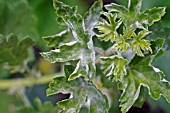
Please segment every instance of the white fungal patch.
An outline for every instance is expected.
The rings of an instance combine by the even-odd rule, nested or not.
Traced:
[[[158,68],[154,67],[153,68],[155,72],[160,72],[160,70]]]

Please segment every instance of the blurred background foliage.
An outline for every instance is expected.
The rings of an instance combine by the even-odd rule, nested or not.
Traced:
[[[53,96],[47,97],[45,92],[48,86],[48,84],[52,79],[53,74],[58,73],[62,73],[62,68],[60,63],[52,64],[42,59],[39,52],[48,50],[47,44],[42,40],[42,37],[47,36],[53,35],[60,32],[66,28],[57,24],[56,19],[55,11],[53,7],[53,0],[0,0],[0,34],[4,35],[8,35],[12,33],[18,36],[18,40],[22,40],[29,36],[34,42],[34,45],[28,49],[29,58],[23,63],[19,66],[6,68],[0,64],[0,113],[26,113],[26,111],[22,112],[24,110],[21,106],[28,106],[26,109],[33,112],[30,113],[48,113],[46,112],[53,113],[57,108],[53,107],[57,101],[70,97],[67,95],[58,94]],[[166,75],[166,79],[170,81],[170,16],[170,0],[143,0],[143,6],[142,10],[148,9],[148,8],[164,6],[166,7],[166,14],[161,21],[157,23],[149,29],[154,32],[146,38],[151,40],[157,38],[165,38],[165,42],[164,53],[155,59],[153,65],[161,69]],[[119,113],[120,111],[118,105],[119,92],[114,84],[107,80],[98,66],[97,67],[98,76],[94,82],[103,92],[107,92],[106,95],[113,100],[111,108],[109,113]],[[138,109],[133,107],[129,112],[130,113],[149,113],[170,113],[170,104],[167,103],[163,97],[158,102],[148,98],[144,105],[143,104],[143,109]],[[72,6],[78,6],[78,12],[83,15],[90,7],[95,0],[59,0],[65,3]],[[96,47],[100,47],[106,49],[110,47],[111,43],[102,42],[94,38],[94,43]],[[26,85],[20,86],[21,85],[10,87],[4,88],[3,85],[6,84],[12,84],[13,82],[7,80],[15,80]],[[18,80],[27,78],[29,83],[31,80],[44,78],[43,77],[49,78],[44,81],[43,80],[38,83],[28,84],[27,81],[20,81]],[[104,4],[114,2],[127,5],[127,0],[103,0]],[[38,104],[40,108],[54,108],[52,109],[47,109],[39,110],[37,107]],[[87,111],[85,108],[81,110],[82,113],[86,113]],[[41,100],[33,100],[37,97]],[[43,102],[50,101],[52,104]],[[7,81],[5,84],[5,79]]]

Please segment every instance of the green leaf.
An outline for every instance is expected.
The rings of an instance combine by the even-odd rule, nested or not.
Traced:
[[[45,52],[40,54],[45,58],[45,59],[50,61],[54,63],[57,62],[65,62],[73,60],[77,60],[81,58],[80,57],[79,54],[80,56],[81,52],[79,48],[81,48],[81,44],[78,42],[73,42],[71,43],[66,43],[60,46],[59,49],[52,50],[49,52]]]
[[[78,14],[77,13],[77,7],[71,7],[57,0],[54,0],[53,5],[54,3],[54,7],[56,10],[57,18],[63,19],[62,20],[71,30],[74,36],[74,38],[82,42],[83,43],[88,42],[89,40],[89,38],[87,34],[85,34],[84,24],[85,24],[82,16]]]
[[[145,24],[146,24],[150,26],[154,24],[154,22],[156,22],[160,20],[163,15],[164,17],[166,7],[165,9],[165,7],[161,7],[155,8],[155,7],[151,9],[149,9],[141,13],[138,18],[139,18],[139,22]]]
[[[57,103],[59,107],[63,109],[60,113],[78,113],[83,106],[88,102],[89,106],[89,113],[108,113],[109,106],[106,98],[95,86],[92,82],[90,82],[86,81],[81,78],[79,78],[73,81],[67,81],[67,78],[68,80],[70,74],[74,71],[74,67],[68,65],[64,67],[66,76],[64,77],[56,78],[50,83],[49,88],[48,90],[47,88],[47,95],[51,95],[59,93],[71,93],[71,97],[68,99],[61,101]]]
[[[34,102],[34,106],[36,107],[28,106],[24,106],[20,108],[19,108],[17,113],[55,113],[56,112],[58,113],[62,110],[60,108],[56,107],[53,106],[52,103],[48,102],[46,102],[42,104],[41,100],[37,98],[35,98]]]
[[[105,8],[110,12],[117,12],[121,14],[128,13],[128,9],[125,7],[124,6],[113,3],[110,4],[106,5],[105,4]]]
[[[69,37],[70,38],[71,37],[68,32],[70,31],[67,30],[65,30],[55,35],[51,36],[43,37],[44,41],[46,41],[46,43],[47,43],[49,47],[55,47],[55,48],[59,47],[62,43],[70,41]]]
[[[105,21],[107,20],[102,19],[102,22],[99,23],[95,28],[96,28],[98,29],[100,33],[103,33],[99,35],[96,36],[101,40],[107,41],[110,40],[112,42],[116,41],[117,37],[118,34],[116,30],[119,28],[122,22],[122,21],[120,18],[117,22],[116,20],[117,18],[117,14],[112,15],[114,14],[111,13],[108,13],[104,12],[102,13],[108,18],[109,22]]]
[[[151,52],[152,54],[152,50],[150,46],[151,45],[149,41],[144,39],[141,38],[143,38],[150,33],[152,33],[146,30],[143,30],[139,32],[137,36],[134,32],[133,38],[134,40],[134,42],[132,44],[132,49],[134,52],[136,54],[140,56],[144,56],[143,52],[142,53],[142,49],[144,51],[147,50]]]
[[[106,5],[105,6],[106,9],[110,12],[116,12],[118,13],[118,17],[119,17],[123,20],[123,24],[124,23],[126,27],[129,26],[131,26],[132,29],[140,28],[141,29],[147,29],[145,28],[149,25],[150,26],[154,23],[160,20],[161,18],[165,13],[165,7],[161,7],[155,8],[150,9],[143,12],[140,12],[142,3],[142,0],[129,0],[128,8],[123,7],[125,6],[115,4],[115,3],[110,4]]]
[[[98,0],[100,1],[96,1],[89,10],[88,13],[87,11],[84,18],[85,22],[85,28],[89,30],[90,31],[92,31],[95,25],[98,24],[100,17],[100,13],[102,10],[103,5],[102,0]]]
[[[92,31],[94,26],[98,23],[100,15],[99,15],[102,8],[102,6],[101,8],[102,2],[100,1],[95,2],[91,9],[86,13],[85,20],[84,20],[82,16],[76,13],[77,10],[76,7],[71,7],[62,3],[57,0],[54,0],[54,8],[55,6],[57,16],[69,27],[73,35],[73,37],[76,41],[68,43],[65,43],[60,46],[59,45],[59,49],[53,50],[49,51],[51,52],[45,52],[40,54],[46,59],[54,63],[57,62],[65,62],[74,60],[78,60],[77,66],[72,74],[70,75],[69,80],[73,80],[79,77],[80,76],[89,77],[87,78],[92,79],[95,75],[95,54],[93,45],[92,38],[94,35],[93,31]],[[92,21],[87,21],[87,18],[91,20]]]
[[[122,113],[126,113],[131,107],[135,102],[137,100],[140,93],[140,90],[141,86],[148,88],[149,94],[153,99],[158,100],[162,94],[166,98],[169,103],[170,103],[170,83],[164,79],[164,77],[163,72],[158,69],[151,66],[145,65],[136,65],[135,67],[131,68],[128,70],[128,74],[124,82],[123,82],[121,87],[122,87],[123,92],[120,99],[121,103],[120,105]]]
[[[125,52],[130,46],[131,45],[127,42],[126,41],[122,35],[118,36],[118,38],[119,40],[114,44],[112,48],[116,49],[122,52]]]
[[[149,53],[145,54],[145,57],[141,57],[136,55],[134,57],[131,61],[129,65],[131,66],[140,65],[150,65],[154,59],[163,47],[164,41],[166,40],[162,39],[157,39],[154,41],[149,42],[151,43],[152,54]]]
[[[29,47],[33,44],[33,41],[31,39],[27,38],[24,39],[20,41],[18,40],[17,36],[16,36],[12,34],[7,36],[0,35],[0,64],[1,66],[6,63],[11,66],[21,65],[26,58],[28,58],[28,51],[27,51]]]
[[[131,12],[136,14],[140,13],[141,8],[142,4],[142,0],[127,0],[129,1],[128,4],[128,8],[130,12],[131,10]]]
[[[136,106],[141,107],[141,106],[144,101],[144,96],[146,91],[143,91],[141,86],[148,88],[149,94],[153,99],[158,100],[162,94],[165,97],[169,103],[170,101],[170,94],[169,96],[170,90],[170,83],[164,79],[164,75],[162,71],[161,71],[157,68],[153,67],[151,64],[153,60],[159,52],[163,46],[164,39],[158,39],[154,41],[151,41],[151,47],[153,51],[153,53],[151,54],[149,53],[145,54],[145,57],[141,57],[136,55],[131,61],[129,64],[129,66],[127,69],[127,75],[125,79],[125,81],[120,82],[119,85],[119,89],[124,91],[123,92],[121,95],[120,102],[122,103],[120,104],[121,110],[124,113],[125,113],[135,104]]]
[[[37,19],[32,10],[30,6],[27,1],[28,0],[1,0],[0,5],[1,6],[0,11],[0,30],[0,34],[7,35],[13,33],[17,35],[19,39],[20,40],[24,39],[25,36],[29,36],[32,40],[36,42],[41,41],[42,41],[39,35],[37,28]]]
[[[106,76],[112,79],[113,82],[113,80],[117,81],[121,81],[123,80],[125,75],[127,74],[125,66],[128,64],[128,60],[125,59],[116,55],[109,57],[103,57],[101,58],[102,62],[102,67],[104,70],[104,74],[105,72]]]
[[[147,101],[147,89],[146,88],[142,86],[140,90],[140,93],[137,100],[135,102],[133,106],[135,106],[139,108],[142,108],[143,104]]]

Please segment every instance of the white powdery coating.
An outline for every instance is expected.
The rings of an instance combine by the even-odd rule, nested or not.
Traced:
[[[62,44],[61,46],[65,45],[70,46],[71,46],[78,42],[79,41],[73,41],[71,42]]]
[[[77,40],[79,40],[79,38],[76,32],[74,31],[72,31],[73,37]]]
[[[148,24],[148,20],[144,20],[143,22],[144,24]]]
[[[51,50],[52,52],[56,52],[56,53],[60,52],[60,49],[54,49],[56,50]]]
[[[68,30],[65,30],[53,36],[59,36],[60,37],[65,34],[66,34]]]
[[[158,68],[154,67],[153,68],[155,72],[161,72]]]

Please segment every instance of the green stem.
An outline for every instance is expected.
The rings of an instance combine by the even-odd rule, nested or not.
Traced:
[[[56,77],[61,77],[65,75],[62,73],[57,73],[53,75],[45,75],[39,78],[28,78],[30,77],[26,78],[18,79],[4,80],[0,80],[0,89],[3,89],[16,88],[28,86],[32,86],[36,84],[41,84],[50,83],[48,82],[52,81],[52,79]]]

